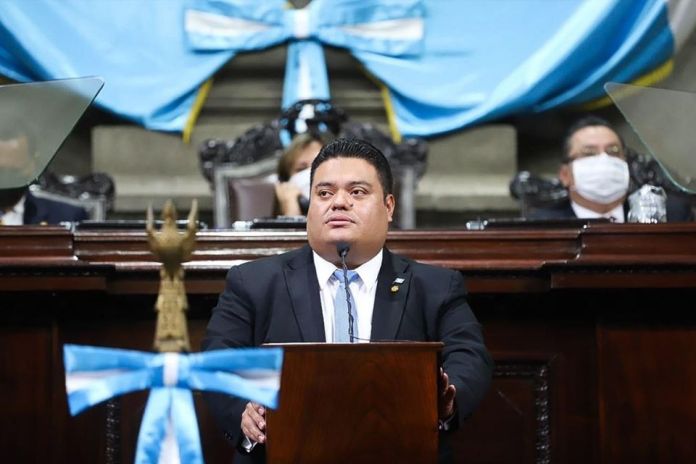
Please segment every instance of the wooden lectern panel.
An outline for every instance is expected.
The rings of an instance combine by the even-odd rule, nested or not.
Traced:
[[[285,350],[279,409],[267,412],[267,459],[269,464],[286,463],[351,463],[374,462],[433,463],[437,461],[438,443],[437,392],[438,355],[442,343],[419,343],[395,342],[360,344],[282,344]]]

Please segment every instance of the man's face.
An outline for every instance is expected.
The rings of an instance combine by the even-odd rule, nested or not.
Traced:
[[[574,184],[574,180],[572,170],[572,161],[588,156],[592,156],[603,153],[625,160],[625,153],[618,135],[614,131],[607,127],[603,126],[587,126],[575,132],[570,139],[570,149],[568,155],[570,161],[561,166],[559,177],[564,186],[571,188]]]
[[[307,233],[310,247],[326,260],[336,263],[341,262],[335,248],[338,242],[348,242],[351,248],[347,258],[351,267],[355,267],[365,262],[377,254],[385,242],[389,224],[392,220],[395,202],[394,197],[390,193],[385,199],[376,168],[363,159],[346,157],[337,157],[324,162],[315,170],[312,187],[310,204],[307,217]]]

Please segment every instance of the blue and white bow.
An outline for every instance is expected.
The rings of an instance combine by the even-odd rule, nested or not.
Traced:
[[[64,345],[64,359],[69,409],[73,416],[94,405],[122,394],[144,389],[151,389],[141,424],[136,454],[136,463],[173,462],[203,463],[197,422],[191,390],[222,392],[263,404],[271,408],[277,407],[283,353],[281,349],[233,349],[191,354],[168,353],[158,354],[126,350],[74,345]]]
[[[184,14],[185,32],[190,48],[199,51],[214,51],[227,50],[246,51],[266,48],[289,41],[282,106],[286,108],[299,100],[311,98],[329,99],[330,95],[325,61],[321,44],[391,56],[416,55],[421,53],[423,46],[425,9],[421,0],[314,0],[304,9],[287,9],[285,0],[191,0]]]

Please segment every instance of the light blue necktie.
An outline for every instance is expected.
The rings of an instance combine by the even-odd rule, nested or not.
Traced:
[[[334,300],[334,343],[341,343],[350,342],[349,331],[349,324],[348,309],[346,299],[346,291],[343,272],[341,269],[337,269],[333,274],[335,278],[340,282]],[[353,328],[354,339],[358,337],[357,325],[357,317],[356,304],[354,299],[350,293],[350,288],[348,288],[351,304],[351,311],[354,323]],[[347,271],[347,278],[349,283],[358,280],[359,276],[356,271]]]

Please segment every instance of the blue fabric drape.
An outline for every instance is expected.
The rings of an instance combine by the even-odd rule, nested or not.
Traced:
[[[198,86],[238,52],[258,49],[289,41],[304,40],[346,48],[390,89],[398,127],[403,134],[424,136],[447,132],[475,123],[514,114],[542,111],[603,96],[602,85],[608,81],[628,82],[661,65],[674,54],[674,37],[670,28],[665,0],[628,1],[622,0],[313,0],[305,13],[288,10],[284,0],[99,0],[64,0],[60,1],[0,2],[0,73],[13,79],[27,81],[93,75],[103,76],[107,82],[97,104],[151,129],[181,130],[192,106]],[[422,21],[424,37],[398,40],[388,34],[405,32],[403,26],[387,32],[359,26],[390,23],[397,20]],[[208,34],[204,28],[187,29],[187,13],[193,9],[211,15],[221,34]],[[319,79],[306,86],[320,97],[329,93],[317,67],[310,73]],[[286,105],[298,91],[286,83]]]
[[[468,125],[508,115],[547,110],[559,106],[578,103],[605,96],[602,86],[607,81],[627,82],[665,62],[673,55],[673,40],[668,21],[666,4],[662,0],[644,1],[561,1],[531,0],[522,2],[515,0],[478,1],[435,0],[428,2],[425,49],[422,56],[402,58],[398,66],[392,60],[365,52],[355,52],[356,57],[391,88],[399,127],[402,132],[413,135],[427,135],[449,131]],[[446,34],[438,31],[458,31]]]
[[[179,0],[105,0],[89,1],[83,0],[39,1],[0,1],[0,73],[21,81],[29,81],[88,76],[102,76],[105,80],[105,87],[95,102],[102,107],[151,129],[182,130],[199,86],[235,53],[195,53],[188,49],[183,32],[183,2]]]

